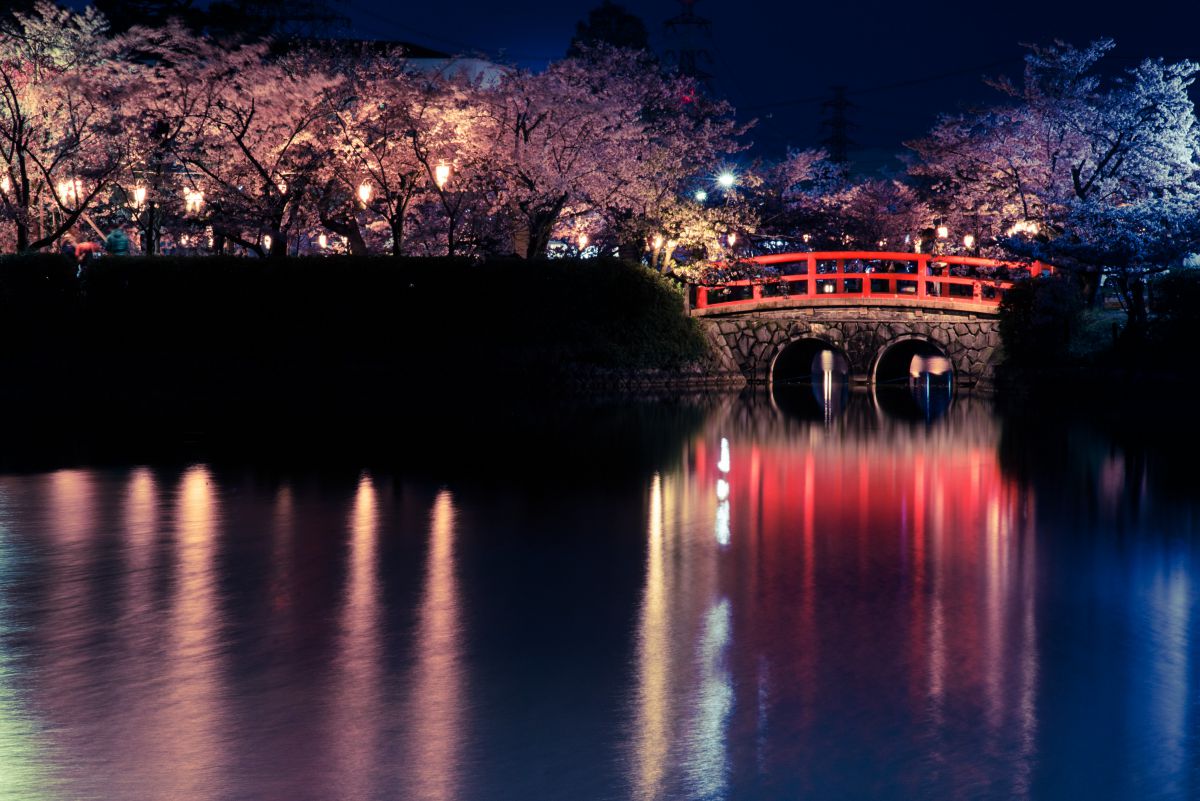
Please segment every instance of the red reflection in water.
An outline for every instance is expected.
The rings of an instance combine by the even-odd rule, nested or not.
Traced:
[[[640,687],[635,715],[638,797],[653,797],[659,789],[702,795],[724,785],[696,771],[700,761],[732,777],[758,763],[789,764],[811,780],[824,759],[814,745],[883,766],[913,789],[926,780],[916,765],[953,746],[957,736],[981,719],[992,748],[1005,759],[1013,797],[1027,793],[1034,745],[1036,669],[1032,532],[1027,529],[1031,500],[1000,472],[994,436],[960,436],[921,429],[897,429],[891,436],[840,439],[812,429],[801,436],[729,436],[718,430],[693,443],[682,474],[654,479],[641,636]],[[685,710],[724,707],[713,681],[736,695],[728,721],[720,724]],[[973,767],[947,759],[938,769],[949,786],[970,786]],[[924,743],[899,743],[882,735],[900,721],[918,722]],[[865,714],[879,716],[878,741],[863,740],[853,721]],[[664,506],[680,505],[679,516],[654,522]],[[682,660],[677,654],[684,631],[694,656]],[[664,658],[668,632],[677,651]],[[712,662],[723,647],[724,662]]]

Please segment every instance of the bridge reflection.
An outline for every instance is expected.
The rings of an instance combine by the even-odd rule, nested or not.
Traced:
[[[1010,798],[1028,797],[1037,744],[1039,634],[1034,613],[1038,598],[1033,544],[1032,497],[1003,476],[996,455],[997,430],[975,418],[929,429],[909,426],[887,434],[825,435],[823,425],[801,426],[785,436],[743,426],[734,410],[690,444],[680,470],[655,476],[649,487],[648,543],[633,724],[634,798],[721,798],[734,786],[746,797],[873,797],[874,772],[848,769],[849,765],[871,765],[888,779],[891,797],[954,797],[979,780],[969,759],[939,757],[961,748],[991,755],[1004,782],[990,788]],[[879,735],[897,728],[909,732],[908,739]],[[787,764],[786,778],[762,767]],[[725,509],[726,530],[710,533]],[[918,769],[932,759],[940,770]]]

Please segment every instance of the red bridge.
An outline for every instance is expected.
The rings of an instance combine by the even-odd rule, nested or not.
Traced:
[[[996,312],[1003,294],[1015,280],[1053,272],[1053,268],[1040,262],[1025,263],[973,257],[873,251],[841,251],[779,254],[742,259],[737,263],[778,268],[778,274],[697,286],[693,309],[700,314],[737,312],[764,308],[806,306],[907,306],[931,309],[943,308],[961,311]]]

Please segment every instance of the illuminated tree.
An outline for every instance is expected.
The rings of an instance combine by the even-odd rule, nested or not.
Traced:
[[[664,204],[673,202],[698,172],[708,173],[724,157],[741,148],[736,138],[743,129],[734,122],[728,104],[700,100],[689,81],[663,75],[645,54],[602,47],[585,59],[569,59],[556,63],[540,74],[513,71],[485,98],[497,138],[493,145],[492,162],[506,186],[507,198],[522,233],[519,251],[530,257],[543,254],[557,227],[572,227],[576,219],[599,212],[616,224],[627,222],[636,225],[655,216]],[[635,239],[625,231],[622,241]]]
[[[310,58],[302,52],[269,58],[265,45],[247,45],[226,51],[205,40],[194,40],[192,49],[164,75],[168,98],[175,92],[187,106],[176,111],[188,123],[179,131],[177,151],[180,162],[195,174],[194,192],[203,192],[205,213],[216,234],[261,255],[283,256],[304,215],[306,202],[323,161],[329,157],[328,145],[319,138],[331,105],[338,104],[331,96],[343,81],[314,69]]]
[[[106,38],[106,22],[93,8],[79,14],[41,1],[30,14],[15,13],[13,30],[0,30],[0,164],[5,172],[0,178],[4,217],[12,224],[17,251],[35,250],[52,244],[73,227],[102,194],[124,162],[127,149],[122,122],[133,69],[116,58],[116,51]]]
[[[1140,287],[1147,272],[1179,261],[1195,240],[1190,234],[1200,197],[1200,131],[1188,92],[1198,70],[1196,63],[1147,60],[1107,80],[1098,66],[1114,45],[1103,39],[1081,50],[1065,44],[1030,48],[1021,84],[1002,79],[992,84],[1004,94],[1007,102],[977,113],[944,118],[927,138],[910,144],[919,157],[911,171],[927,185],[938,212],[962,230],[971,227],[1021,255],[1036,256],[1075,271],[1091,294],[1102,271],[1112,274],[1125,295],[1132,322],[1144,317]]]

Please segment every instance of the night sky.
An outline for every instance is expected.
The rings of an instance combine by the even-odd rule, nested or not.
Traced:
[[[1118,68],[1148,56],[1200,60],[1200,9],[1181,0],[1143,0],[1118,4],[1108,0],[1015,0],[1002,4],[947,4],[928,0],[807,3],[699,0],[694,11],[711,22],[710,65],[716,91],[733,101],[743,119],[757,118],[753,155],[778,158],[789,147],[815,147],[821,139],[821,103],[835,83],[847,86],[855,106],[851,113],[857,150],[850,153],[861,171],[896,170],[903,142],[926,132],[939,113],[983,103],[996,96],[981,80],[986,76],[1021,73],[1022,42],[1050,42],[1057,38],[1081,45],[1102,35],[1116,39],[1117,49],[1110,59]],[[350,19],[350,27],[336,35],[409,42],[445,52],[471,54],[535,69],[564,54],[576,26],[601,0],[458,0],[454,2],[399,3],[394,0],[333,0]],[[669,48],[663,22],[682,11],[677,0],[629,0],[619,3],[645,21],[657,51]]]
[[[753,136],[761,156],[781,155],[787,146],[810,147],[820,140],[820,100],[833,84],[845,84],[852,92],[854,137],[867,151],[857,154],[862,164],[885,165],[905,140],[926,131],[938,113],[992,98],[981,77],[1006,72],[1020,74],[1021,42],[1047,42],[1059,37],[1078,44],[1106,35],[1117,39],[1116,55],[1131,61],[1147,56],[1200,59],[1200,12],[1188,2],[1153,0],[1109,6],[1102,2],[1026,0],[997,4],[949,4],[927,1],[798,3],[698,0],[695,11],[712,22],[711,44],[716,89],[734,102],[743,117],[760,119]],[[397,3],[386,0],[348,0],[345,5],[357,34],[365,37],[402,39],[449,51],[479,51],[533,68],[562,55],[576,25],[599,0],[507,0],[460,0],[454,3]],[[665,46],[663,21],[681,11],[675,0],[630,0],[621,4],[644,20],[659,50]]]

